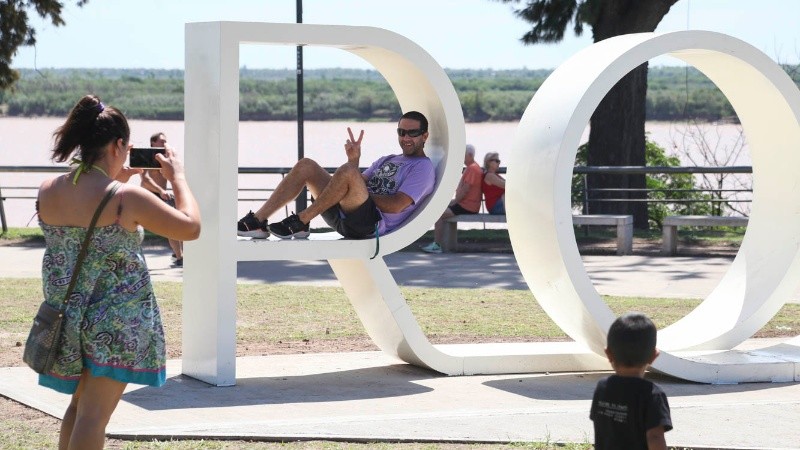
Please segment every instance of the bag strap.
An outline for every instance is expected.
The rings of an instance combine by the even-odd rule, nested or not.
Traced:
[[[77,259],[63,303],[63,305],[66,305],[76,284],[78,275],[82,266],[84,260],[88,251],[88,247],[98,219],[101,213],[107,204],[120,187],[122,183],[116,182],[106,194],[96,209],[82,244],[80,252]]]

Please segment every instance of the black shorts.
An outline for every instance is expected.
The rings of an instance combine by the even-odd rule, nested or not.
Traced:
[[[380,214],[372,198],[368,197],[369,198],[355,210],[349,213],[342,211],[338,204],[323,212],[322,216],[326,223],[344,237],[354,239],[361,239],[373,237],[376,230],[376,225],[381,219]]]
[[[159,193],[150,191],[164,202],[170,206],[174,208],[175,208],[175,203],[174,196],[169,196],[167,200],[164,200]]]
[[[464,208],[458,204],[457,204],[447,207],[456,215],[475,214],[478,212],[476,211],[469,211]]]

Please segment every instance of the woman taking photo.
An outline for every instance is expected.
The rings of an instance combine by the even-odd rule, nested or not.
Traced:
[[[485,154],[484,161],[484,177],[482,183],[482,188],[484,196],[486,210],[491,214],[496,215],[505,215],[504,195],[505,189],[505,179],[498,174],[500,163],[499,155],[496,151]]]
[[[159,387],[165,383],[165,340],[159,311],[141,246],[145,229],[175,240],[197,239],[201,230],[199,208],[186,182],[182,165],[171,148],[157,157],[163,175],[172,183],[176,208],[171,207],[140,186],[120,184],[99,216],[82,266],[78,268],[75,286],[68,300],[63,300],[90,222],[101,200],[120,182],[141,171],[123,168],[131,147],[128,121],[118,109],[103,104],[97,96],[87,94],[73,107],[65,123],[54,132],[53,160],[57,162],[71,161],[75,166],[69,173],[44,181],[39,188],[37,209],[46,244],[42,272],[44,296],[49,305],[65,307],[63,329],[55,363],[51,370],[39,376],[39,384],[73,396],[62,421],[59,442],[59,449],[103,449],[105,428],[128,382]]]

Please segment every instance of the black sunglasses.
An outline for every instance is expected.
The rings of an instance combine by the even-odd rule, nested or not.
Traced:
[[[419,129],[414,129],[408,130],[400,128],[397,128],[397,133],[399,137],[403,137],[407,135],[408,136],[414,138],[414,137],[418,137],[425,133],[426,131],[427,130]]]
[[[489,161],[493,161],[499,164],[501,163],[501,160],[499,159],[489,159]]]

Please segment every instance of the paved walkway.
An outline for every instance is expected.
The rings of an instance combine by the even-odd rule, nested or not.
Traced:
[[[110,435],[118,437],[216,437],[272,439],[330,439],[364,441],[389,440],[484,442],[539,441],[562,442],[591,442],[593,434],[588,412],[594,384],[607,373],[574,373],[447,377],[399,362],[379,352],[249,357],[237,358],[237,386],[216,388],[181,375],[179,359],[168,362],[168,384],[160,390],[130,385],[108,427]],[[654,375],[669,397],[675,429],[667,434],[668,445],[699,448],[800,448],[800,383],[759,383],[736,385],[702,385]],[[634,256],[585,256],[587,270],[601,294],[628,296],[702,298],[714,288],[730,261],[724,258],[666,258]],[[429,255],[416,252],[402,252],[387,257],[387,263],[399,284],[407,286],[526,288],[511,254],[471,254]],[[335,278],[325,262],[257,262],[239,264],[239,282],[253,282],[337,285]],[[37,386],[35,374],[25,367],[0,368],[0,393],[60,418],[69,397]],[[0,277],[38,277],[42,249],[29,247],[0,247]],[[181,280],[181,269],[170,268],[166,249],[149,249],[146,256],[155,280]],[[751,339],[742,346],[774,344]]]
[[[673,298],[703,298],[712,291],[730,265],[730,258],[621,256],[590,256],[583,257],[586,270],[601,295]],[[420,252],[399,252],[386,256],[387,265],[400,286],[466,288],[528,289],[512,254],[486,253],[427,254]],[[338,282],[326,261],[263,261],[263,262],[238,262],[238,282],[243,283],[272,283],[338,286]],[[39,278],[43,251],[42,247],[0,246],[0,277]],[[182,280],[182,269],[172,268],[168,248],[147,248],[145,253],[153,280],[178,281]],[[792,301],[800,301],[800,289],[792,297]]]

